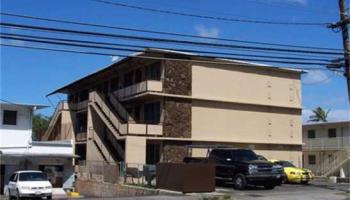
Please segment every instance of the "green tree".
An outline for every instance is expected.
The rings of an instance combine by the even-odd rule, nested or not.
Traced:
[[[48,127],[49,126],[50,118],[41,114],[34,114],[32,118],[32,122],[33,128],[32,126],[33,134],[33,140],[40,140],[41,136],[44,134]]]
[[[313,113],[314,114],[310,116],[308,121],[313,122],[327,122],[327,118],[330,111],[330,110],[329,108],[326,112],[323,108],[320,107],[318,107],[312,111]]]

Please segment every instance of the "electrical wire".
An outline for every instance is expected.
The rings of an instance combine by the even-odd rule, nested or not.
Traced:
[[[15,17],[28,19],[44,21],[60,23],[69,24],[79,25],[93,27],[106,28],[120,30],[136,32],[156,34],[174,36],[193,38],[204,39],[215,40],[219,41],[232,42],[252,44],[265,45],[273,46],[290,47],[296,48],[315,49],[325,50],[342,51],[342,49],[334,48],[330,48],[311,46],[294,45],[277,43],[259,42],[255,41],[239,40],[224,38],[211,37],[194,35],[169,32],[140,29],[124,27],[98,24],[84,22],[80,22],[67,20],[48,18],[18,14],[4,12],[0,12],[0,15]]]
[[[79,44],[67,42],[56,42],[47,40],[43,40],[24,38],[15,37],[0,35],[0,38],[15,40],[22,41],[39,43],[46,44],[61,45],[79,47],[90,48],[94,48],[106,50],[129,51],[127,52],[137,52],[140,50],[134,49],[124,48],[110,47],[91,45]],[[316,62],[296,61],[286,61],[280,60],[260,59],[253,59],[243,58],[233,57],[215,56],[215,59],[216,58],[225,59],[231,59],[245,61],[263,62],[272,63],[288,64],[309,65],[321,65],[325,66],[330,63],[322,62]],[[200,55],[200,57],[209,58],[214,58],[213,56],[210,56]]]
[[[102,0],[91,0],[89,1],[93,1],[97,3],[101,3],[116,6],[123,7],[140,10],[144,11],[155,12],[164,14],[175,15],[179,16],[190,17],[206,19],[214,20],[227,21],[233,22],[250,23],[258,24],[279,25],[288,25],[309,26],[325,26],[330,23],[323,22],[325,23],[315,22],[291,22],[275,21],[259,20],[255,20],[239,18],[218,17],[214,16],[204,15],[193,14],[189,13],[172,11],[168,10],[164,10],[147,7],[138,6],[122,3],[112,1]]]
[[[21,34],[1,33],[0,34],[1,35],[20,38],[31,38],[48,40],[59,41],[88,44],[101,45],[105,45],[118,46],[125,47],[140,48],[138,49],[129,49],[127,50],[134,51],[142,51],[143,49],[150,48],[161,48],[163,47],[156,46],[134,45],[117,43],[103,42],[99,42],[83,40],[76,40],[60,38],[46,37],[30,35]],[[296,60],[313,61],[317,61],[332,62],[332,60],[326,59],[316,59],[310,58],[296,57],[274,56],[259,55],[245,54],[230,53],[214,51],[194,50],[185,49],[177,48],[166,48],[166,49],[174,51],[179,51],[188,53],[207,54],[237,56],[247,57],[262,58],[282,59],[287,60]]]
[[[66,33],[70,33],[82,35],[89,35],[112,38],[143,41],[153,42],[168,43],[177,44],[203,46],[219,48],[228,48],[241,49],[262,50],[266,51],[291,52],[311,54],[334,55],[343,55],[343,53],[331,52],[327,51],[309,50],[291,49],[275,48],[267,47],[251,46],[237,45],[217,43],[200,42],[196,42],[187,40],[181,40],[169,39],[150,37],[135,36],[122,34],[116,34],[96,32],[67,29],[52,28],[50,27],[37,26],[18,24],[2,22],[1,21],[0,25],[7,27],[13,27],[22,29],[39,30],[62,33],[62,32]]]
[[[26,45],[18,45],[2,43],[0,45],[1,46],[19,48],[28,49],[59,52],[71,53],[82,54],[90,55],[107,56],[117,56],[125,58],[129,57],[130,58],[138,58],[147,59],[160,60],[181,61],[199,63],[215,64],[230,65],[248,66],[252,67],[257,66],[266,67],[277,68],[279,67],[275,67],[267,65],[259,65],[251,63],[241,63],[238,59],[237,63],[231,63],[236,61],[233,60],[219,61],[200,60],[196,59],[187,59],[173,58],[169,58],[150,56],[132,55],[128,55],[117,53],[105,53],[89,51],[68,50],[66,49],[49,48],[43,47],[38,47]],[[324,70],[329,71],[329,69],[321,67],[283,67],[288,69],[305,70]],[[342,70],[335,69],[332,71],[338,71],[342,72]]]

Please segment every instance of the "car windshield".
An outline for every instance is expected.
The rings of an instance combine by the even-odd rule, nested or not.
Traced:
[[[26,172],[24,173],[20,173],[19,176],[19,180],[22,181],[44,181],[48,180],[46,174],[39,172]]]
[[[287,161],[282,161],[279,163],[277,163],[283,166],[284,167],[295,167],[293,164]]]
[[[236,150],[234,153],[235,156],[238,161],[249,161],[256,160],[260,159],[258,157],[253,151],[249,150]]]

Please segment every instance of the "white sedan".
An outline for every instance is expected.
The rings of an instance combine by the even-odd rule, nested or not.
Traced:
[[[8,185],[8,195],[10,200],[13,199],[20,199],[28,197],[42,198],[47,199],[52,199],[52,186],[50,182],[48,180],[46,174],[40,171],[18,171],[14,173],[11,175]]]

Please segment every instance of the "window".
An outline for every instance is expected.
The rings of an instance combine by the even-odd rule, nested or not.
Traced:
[[[141,69],[137,69],[135,72],[135,83],[143,82],[142,81],[142,73]]]
[[[156,63],[152,65],[146,67],[146,70],[147,80],[160,80],[161,73],[160,72],[160,63]]]
[[[140,106],[136,106],[135,108],[134,106],[134,119],[137,121],[139,121],[141,117]]]
[[[5,110],[3,112],[3,124],[6,125],[16,125],[17,123],[17,111]]]
[[[111,79],[111,91],[115,91],[119,89],[119,77],[114,77],[116,78]]]
[[[125,87],[129,86],[133,84],[133,72],[132,71],[127,73],[124,75],[124,87]]]
[[[160,144],[156,143],[152,144],[152,143],[146,145],[146,164],[157,164],[160,160]]]
[[[15,174],[12,174],[9,180],[12,182],[16,182],[17,178],[16,177],[17,174],[13,173]]]
[[[336,136],[336,129],[334,128],[330,128],[332,129],[328,129],[328,137],[331,138],[335,138]]]
[[[311,165],[315,165],[316,163],[316,156],[314,155],[309,155],[308,158],[308,164]]]
[[[315,137],[315,130],[308,130],[307,138],[308,137],[310,139],[316,138]]]
[[[85,90],[84,90],[80,92],[79,92],[78,96],[79,94],[78,98],[79,102],[83,101],[88,100],[89,96],[89,90],[87,89]]]
[[[87,114],[86,112],[84,113],[78,113],[76,117],[77,118],[76,122],[77,120],[76,127],[76,132],[79,133],[83,133],[87,132]]]
[[[257,155],[252,151],[250,150],[234,150],[233,153],[234,153],[234,157],[235,161],[247,161],[258,160],[258,159]]]
[[[156,103],[151,103],[145,104],[144,109],[144,119],[146,123],[159,123],[160,121],[160,102],[154,102]]]

